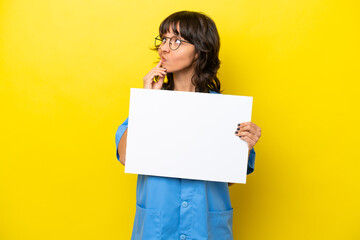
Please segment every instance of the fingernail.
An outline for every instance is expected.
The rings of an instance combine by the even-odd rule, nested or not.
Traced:
[[[238,131],[240,128],[237,128]]]
[[[234,132],[237,134],[238,132],[239,131]]]
[[[240,124],[237,125],[240,126]]]
[[[240,138],[242,137],[240,136],[239,136]]]

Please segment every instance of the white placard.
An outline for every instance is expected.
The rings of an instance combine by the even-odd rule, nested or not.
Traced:
[[[181,178],[200,180],[240,183],[246,183],[248,156],[248,143],[234,134],[238,123],[251,121],[252,104],[253,98],[245,96],[177,91],[130,88],[130,95],[129,119],[127,140],[125,173]]]

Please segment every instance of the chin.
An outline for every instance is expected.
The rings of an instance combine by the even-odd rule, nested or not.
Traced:
[[[165,66],[166,70],[166,73],[173,73],[173,69],[166,67]]]

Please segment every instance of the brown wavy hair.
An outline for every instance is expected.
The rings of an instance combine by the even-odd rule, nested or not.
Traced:
[[[159,31],[159,35],[161,36],[169,32],[170,26],[174,34],[179,36],[181,31],[181,37],[193,44],[194,44],[196,53],[199,55],[194,62],[195,72],[191,80],[192,83],[195,87],[195,92],[209,92],[209,90],[220,93],[221,86],[217,74],[221,62],[218,57],[220,48],[220,38],[214,21],[209,17],[201,12],[187,11],[181,11],[173,13],[169,16],[160,24]],[[173,73],[167,73],[167,82],[164,82],[162,89],[167,90],[174,90],[174,84]],[[175,26],[179,23],[180,33]],[[155,51],[158,51],[158,48],[150,48]]]

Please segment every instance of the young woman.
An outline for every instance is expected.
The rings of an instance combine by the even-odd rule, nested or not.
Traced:
[[[232,225],[233,215],[233,210],[230,200],[228,187],[231,183],[142,175],[138,175],[136,197],[136,211],[132,234],[132,239],[156,240],[185,239],[207,239],[224,240],[233,239]],[[143,78],[144,88],[149,89],[160,89],[169,90],[214,93],[220,93],[220,82],[216,75],[220,65],[218,57],[220,45],[219,36],[214,22],[207,16],[199,12],[181,11],[168,16],[160,25],[159,34],[155,41],[155,47],[160,57],[159,63]],[[238,123],[238,127],[234,132],[234,137],[240,137],[247,142],[250,148],[247,175],[254,171],[255,152],[253,148],[261,135],[261,129],[252,122]],[[119,127],[116,133],[117,159],[125,166],[128,118]],[[164,82],[166,76],[168,81]]]

